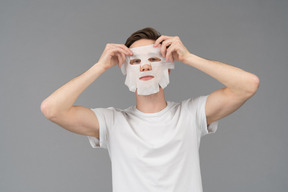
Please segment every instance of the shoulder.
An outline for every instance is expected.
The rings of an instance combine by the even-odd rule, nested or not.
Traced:
[[[93,111],[99,112],[97,111],[102,112],[121,112],[126,110],[127,109],[122,110],[124,109],[121,109],[113,107],[108,107],[104,108],[100,107],[95,107],[97,108],[89,108]]]
[[[208,95],[204,95],[206,96],[200,96],[193,98],[186,99],[181,102],[180,104],[182,108],[187,110],[190,111],[199,110],[197,109],[205,107],[207,98],[208,98]]]
[[[113,114],[125,114],[134,113],[136,108],[136,106],[130,106],[130,107],[123,109],[113,107],[101,108],[89,108],[95,113],[105,113],[110,114],[108,113]]]
[[[189,105],[196,106],[198,105],[206,102],[208,95],[204,95],[206,96],[200,96],[193,98],[189,98],[185,100],[184,99],[181,103],[181,105]]]
[[[98,116],[114,116],[118,114],[122,114],[124,112],[125,114],[125,110],[113,107],[108,107],[106,108],[91,108],[92,111]]]

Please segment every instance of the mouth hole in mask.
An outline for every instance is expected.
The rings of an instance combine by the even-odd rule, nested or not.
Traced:
[[[146,81],[154,78],[154,76],[150,75],[145,75],[147,76],[143,76],[138,79],[141,80]]]

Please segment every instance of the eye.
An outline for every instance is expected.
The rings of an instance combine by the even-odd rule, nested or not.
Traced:
[[[130,61],[131,66],[132,65],[136,65],[141,63],[141,59],[133,59],[131,60]]]
[[[157,62],[161,61],[161,59],[157,57],[152,57],[148,59],[150,62]]]

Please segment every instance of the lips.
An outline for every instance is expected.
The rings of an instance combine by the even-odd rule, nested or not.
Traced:
[[[138,79],[146,81],[154,78],[154,76],[150,75],[145,75],[147,76],[143,76]]]

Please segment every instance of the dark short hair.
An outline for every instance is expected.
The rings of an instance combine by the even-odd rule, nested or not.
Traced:
[[[153,28],[150,27],[146,27],[131,34],[126,41],[125,44],[128,48],[136,41],[142,39],[146,39],[157,40],[161,35],[160,33]]]

